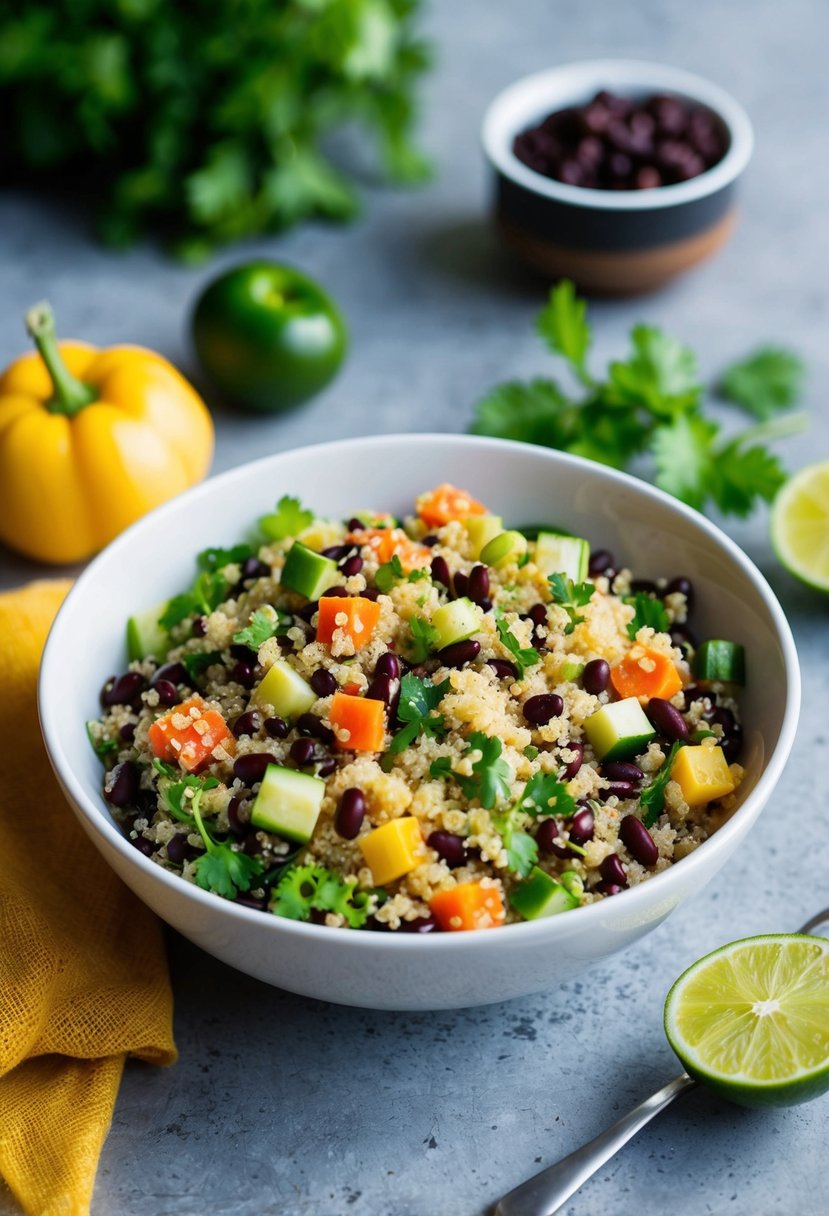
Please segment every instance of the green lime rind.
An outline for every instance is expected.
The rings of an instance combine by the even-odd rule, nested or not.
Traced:
[[[751,1107],[784,1106],[806,1102],[829,1091],[829,939],[800,934],[771,934],[734,941],[698,960],[679,977],[667,995],[664,1012],[664,1028],[668,1041],[690,1076],[736,1104]]]
[[[805,467],[787,481],[775,497],[771,513],[770,540],[777,558],[787,571],[810,588],[824,594],[829,594],[829,461],[822,461]]]

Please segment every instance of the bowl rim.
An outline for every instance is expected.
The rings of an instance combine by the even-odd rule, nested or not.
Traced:
[[[640,212],[677,206],[706,198],[731,184],[744,170],[753,152],[753,128],[744,107],[722,87],[700,75],[662,63],[623,59],[595,59],[565,63],[519,78],[496,95],[484,114],[480,136],[486,157],[498,172],[529,191],[556,202],[608,211]],[[512,151],[512,140],[528,123],[545,115],[543,98],[551,86],[572,81],[568,91],[575,94],[585,87],[597,88],[596,75],[601,81],[601,87],[628,86],[661,89],[690,97],[708,106],[723,120],[730,134],[730,146],[720,162],[688,181],[646,190],[614,191],[568,185],[538,173],[519,160]],[[566,104],[562,95],[555,103],[546,102],[548,113],[550,104]]]
[[[703,868],[714,851],[726,849],[730,837],[743,832],[742,823],[748,817],[756,818],[778,781],[793,745],[800,709],[800,674],[796,648],[788,620],[764,576],[738,545],[705,516],[660,489],[632,475],[571,454],[519,442],[465,434],[418,432],[355,437],[311,444],[270,454],[227,470],[192,487],[131,525],[92,560],[70,589],[53,622],[45,644],[38,681],[37,696],[39,720],[49,760],[74,809],[93,832],[159,887],[167,888],[176,900],[192,900],[206,912],[222,913],[242,924],[270,925],[268,932],[296,934],[311,941],[340,942],[343,948],[361,950],[455,950],[461,944],[477,950],[493,939],[500,942],[504,931],[527,944],[535,938],[548,944],[573,923],[569,917],[556,916],[502,926],[496,933],[484,928],[463,933],[413,934],[370,932],[344,932],[333,938],[331,928],[263,913],[208,892],[157,865],[134,848],[99,800],[95,800],[75,772],[55,721],[54,702],[46,693],[65,666],[62,662],[62,636],[70,607],[105,567],[111,555],[127,548],[141,531],[205,498],[237,484],[246,490],[250,471],[308,452],[381,449],[386,444],[440,443],[467,453],[475,449],[506,449],[556,464],[563,463],[595,474],[599,470],[609,481],[636,492],[693,523],[726,552],[755,586],[772,619],[783,656],[786,678],[786,702],[778,740],[753,789],[738,810],[692,853],[665,870],[612,897],[624,915],[657,901],[660,892],[667,894],[677,864],[687,878],[693,870]],[[607,914],[604,899],[574,910],[583,926]]]

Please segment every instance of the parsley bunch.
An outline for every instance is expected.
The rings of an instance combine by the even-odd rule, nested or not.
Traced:
[[[296,920],[308,921],[313,911],[338,913],[343,916],[350,928],[362,928],[370,914],[371,896],[383,893],[355,890],[356,879],[350,882],[321,866],[313,864],[292,867],[286,871],[274,889],[271,910],[274,914]]]
[[[428,50],[417,34],[420,0],[214,0],[210,3],[177,4],[146,0],[89,0],[72,6],[60,0],[41,0],[37,5],[7,4],[0,11],[0,111],[4,116],[4,165],[6,180],[73,175],[103,202],[100,231],[107,242],[124,246],[149,229],[159,233],[183,256],[195,258],[226,242],[286,227],[313,214],[340,221],[354,213],[358,200],[342,154],[331,156],[333,136],[344,125],[358,126],[376,139],[384,172],[399,182],[417,181],[426,175],[427,164],[412,143],[417,81],[429,64]]]
[[[586,362],[592,340],[585,302],[577,297],[572,283],[565,280],[555,287],[537,321],[538,332],[552,352],[566,361],[578,391],[567,391],[558,381],[547,379],[500,384],[477,403],[472,432],[527,442],[571,452],[622,469],[643,453],[650,456],[657,485],[699,510],[712,504],[724,514],[748,516],[759,498],[770,502],[787,477],[777,457],[762,445],[802,428],[803,419],[776,417],[797,403],[805,373],[801,361],[788,351],[767,346],[725,370],[716,387],[717,396],[757,418],[757,424],[729,436],[723,435],[721,426],[705,413],[705,396],[693,352],[657,327],[640,324],[632,327],[628,358],[611,362],[602,380],[594,377]]]

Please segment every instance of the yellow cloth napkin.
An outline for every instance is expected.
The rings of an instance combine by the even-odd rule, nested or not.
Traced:
[[[172,998],[159,922],[116,877],[84,835],[53,776],[40,735],[36,710],[36,677],[47,630],[70,584],[49,580],[0,596],[0,968],[0,1174],[30,1216],[81,1216],[88,1213],[100,1151],[110,1123],[123,1066],[128,1054],[156,1064],[171,1064],[177,1056],[172,1036]]]

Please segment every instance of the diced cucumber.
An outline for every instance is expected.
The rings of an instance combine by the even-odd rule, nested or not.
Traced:
[[[484,614],[482,609],[467,598],[460,598],[439,608],[434,612],[431,623],[437,632],[436,649],[440,650],[454,643],[470,638],[480,627]]]
[[[503,522],[501,516],[487,515],[471,516],[463,521],[464,526],[470,540],[471,550],[470,556],[477,561],[482,551],[489,541],[503,531]]]
[[[279,659],[275,661],[251,696],[250,701],[251,707],[267,705],[272,706],[276,714],[289,722],[309,710],[318,698],[316,693],[310,686],[290,665],[286,660]]]
[[[528,920],[551,916],[579,906],[579,896],[535,865],[527,878],[512,889],[509,895],[509,902],[518,913]]]
[[[696,652],[693,664],[693,674],[698,680],[726,682],[745,685],[745,651],[742,645],[726,640],[714,639],[702,642]]]
[[[527,540],[519,531],[509,530],[500,533],[490,540],[482,549],[480,555],[480,560],[487,565],[497,568],[519,560],[527,552]]]
[[[656,734],[636,697],[631,697],[605,705],[584,722],[584,730],[599,760],[623,759],[638,754]]]
[[[250,821],[253,826],[275,833],[290,841],[302,844],[307,843],[313,834],[320,811],[325,791],[325,781],[312,775],[275,765],[269,765],[250,813]]]
[[[159,624],[159,620],[167,605],[167,601],[130,617],[127,622],[126,633],[127,652],[130,661],[140,660],[151,655],[158,660],[165,657],[170,647],[170,636]]]
[[[590,549],[589,542],[578,537],[550,532],[539,532],[535,547],[534,560],[536,566],[545,576],[555,573],[561,573],[567,578],[577,583],[583,581],[587,575]]]
[[[300,542],[296,540],[287,554],[281,577],[281,585],[313,600],[318,599],[321,594],[339,580],[339,573],[336,562],[321,555]]]

